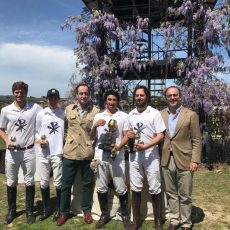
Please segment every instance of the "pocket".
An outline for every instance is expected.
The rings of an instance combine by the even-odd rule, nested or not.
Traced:
[[[91,141],[86,141],[86,145],[85,154],[86,158],[92,158],[94,153],[94,149]]]

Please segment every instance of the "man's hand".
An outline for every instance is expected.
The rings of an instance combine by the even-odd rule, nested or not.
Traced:
[[[197,170],[198,166],[198,164],[194,162],[190,162],[190,170],[193,172]]]

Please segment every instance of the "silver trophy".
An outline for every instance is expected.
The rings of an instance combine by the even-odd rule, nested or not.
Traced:
[[[40,144],[41,148],[47,148],[48,146],[47,139],[46,135],[41,135],[41,137],[42,143]]]

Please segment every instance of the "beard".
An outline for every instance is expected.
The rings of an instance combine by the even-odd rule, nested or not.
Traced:
[[[137,109],[138,108],[142,108],[146,106],[147,105],[147,101],[137,101],[136,104]]]

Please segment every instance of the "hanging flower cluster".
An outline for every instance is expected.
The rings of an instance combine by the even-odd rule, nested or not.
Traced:
[[[185,102],[193,107],[198,108],[202,103],[205,112],[210,113],[210,109],[216,102],[211,95],[216,92],[216,88],[220,87],[219,98],[218,106],[229,104],[230,102],[228,97],[220,96],[222,94],[229,93],[221,87],[222,83],[220,84],[214,76],[214,70],[224,59],[221,49],[230,45],[230,28],[227,27],[226,20],[228,14],[227,5],[223,0],[222,5],[219,9],[211,9],[203,0],[199,1],[184,0],[179,8],[169,8],[168,12],[170,17],[178,18],[177,23],[173,23],[167,22],[162,24],[161,30],[165,32],[165,46],[166,50],[171,50],[190,46],[190,56],[186,58],[178,64],[177,73],[181,78]],[[170,54],[171,58],[175,57],[175,54]],[[212,89],[215,85],[215,91]]]
[[[80,17],[68,17],[68,18],[62,28],[74,28],[76,32],[76,38],[77,46],[75,49],[75,54],[77,57],[77,65],[81,70],[83,77],[91,78],[93,85],[96,94],[100,94],[107,89],[111,88],[119,90],[122,88],[123,84],[121,79],[124,72],[132,69],[139,71],[152,63],[153,62],[141,63],[138,59],[144,51],[144,47],[139,42],[141,38],[142,30],[148,28],[148,19],[137,18],[135,25],[131,24],[127,24],[126,26],[120,24],[117,18],[112,14],[103,12],[99,10],[94,10],[87,21],[84,20]]]

